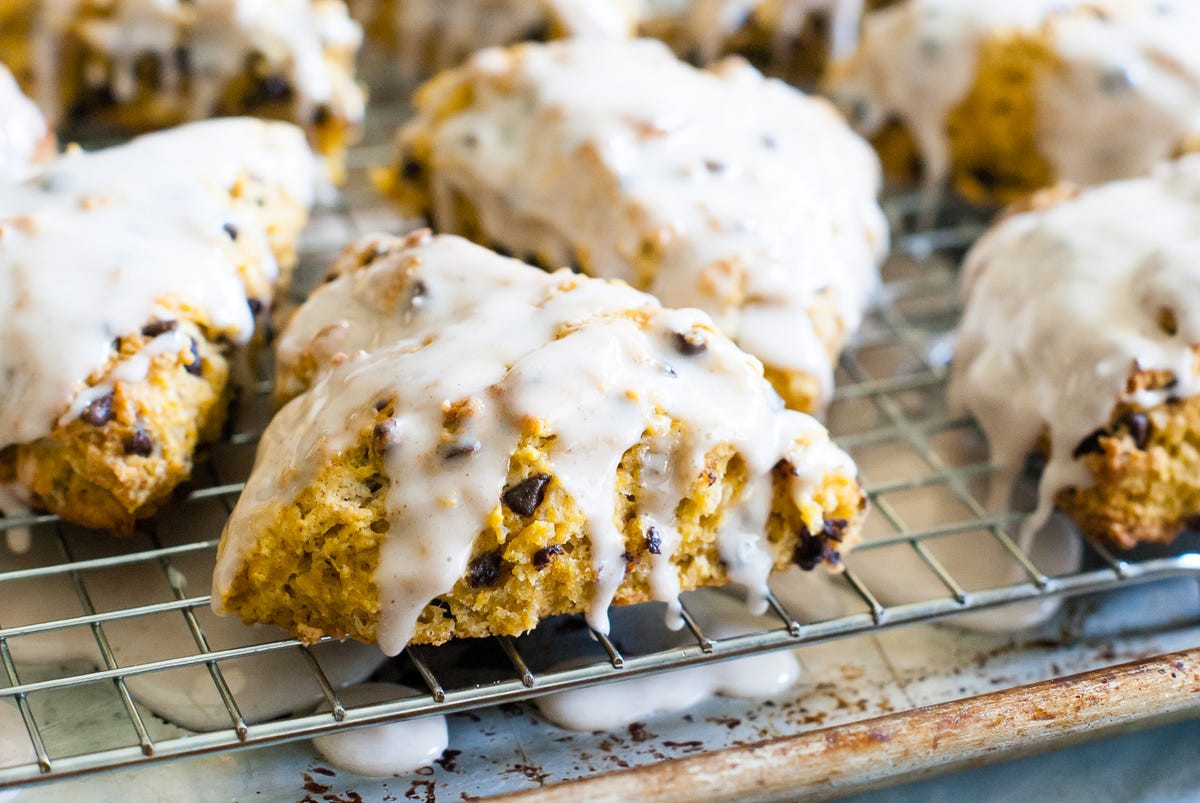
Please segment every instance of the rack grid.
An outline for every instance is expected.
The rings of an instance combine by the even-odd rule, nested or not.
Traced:
[[[414,678],[425,690],[411,697],[356,708],[342,703],[322,645],[308,647],[287,637],[227,643],[213,641],[206,572],[215,560],[220,523],[239,493],[267,408],[270,388],[265,382],[240,417],[245,425],[216,447],[176,510],[125,544],[85,533],[46,515],[0,520],[0,533],[30,527],[37,558],[23,561],[0,551],[0,601],[20,586],[70,598],[74,613],[31,621],[0,602],[0,705],[14,705],[28,734],[34,761],[0,769],[0,789],[138,764],[306,738],[333,731],[523,700],[542,694],[782,649],[1021,602],[1101,591],[1172,576],[1200,574],[1200,553],[1161,550],[1135,557],[1115,555],[1101,544],[1085,541],[1085,569],[1057,574],[1046,571],[1007,534],[1020,512],[990,513],[979,491],[994,472],[981,449],[947,453],[946,440],[982,443],[975,423],[945,411],[944,398],[949,340],[958,312],[956,259],[982,229],[981,216],[962,208],[946,209],[935,226],[918,227],[920,198],[900,193],[885,203],[893,229],[893,254],[884,268],[885,284],[862,330],[842,357],[828,424],[840,444],[859,459],[877,530],[851,557],[839,579],[862,604],[846,615],[808,620],[776,596],[768,598],[771,620],[756,632],[725,638],[712,638],[685,604],[686,642],[637,654],[622,647],[622,633],[594,634],[597,647],[592,653],[552,656],[578,662],[566,670],[550,668],[543,647],[526,637],[493,639],[493,659],[474,674],[446,670],[462,645],[407,649],[387,670]],[[365,231],[412,225],[396,217],[370,187],[368,169],[387,161],[387,138],[403,111],[386,105],[369,120],[365,144],[351,151],[351,181],[337,204],[316,213],[303,242],[300,276],[313,282],[340,246]],[[228,675],[231,664],[265,656],[284,656],[303,667],[329,710],[255,722]],[[186,669],[204,672],[223,713],[223,726],[205,732],[187,731],[154,717],[130,687],[141,679]],[[95,685],[109,686],[128,722],[127,738],[118,742],[81,740],[87,749],[58,749],[46,735],[47,725],[70,704],[72,690]],[[1014,581],[983,589],[957,575],[938,554],[948,542],[982,535],[996,545],[1017,574]],[[931,580],[904,600],[887,600],[858,568],[859,562],[888,549],[901,549],[926,570]],[[187,647],[165,657],[124,661],[113,635],[163,618],[174,620],[187,634]],[[87,631],[89,658],[49,668],[18,660],[21,641]],[[138,604],[111,604],[96,578],[117,572],[155,588]],[[914,490],[943,498],[934,521],[912,516],[897,499]],[[884,444],[892,450],[891,461],[876,468],[869,455]]]

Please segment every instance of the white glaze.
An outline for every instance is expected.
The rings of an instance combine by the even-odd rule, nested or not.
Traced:
[[[336,732],[314,738],[313,745],[322,756],[339,769],[367,777],[383,777],[405,774],[432,764],[448,747],[448,730],[445,716],[432,716],[419,719],[392,723],[376,727]],[[338,696],[343,705],[358,707],[391,701],[416,694],[414,690],[397,684],[385,683],[364,683],[339,691]]]
[[[276,268],[267,244],[265,223],[251,204],[234,205],[227,193],[241,174],[252,172],[306,206],[311,201],[316,169],[301,132],[290,124],[229,119],[195,124],[136,139],[127,145],[93,153],[67,155],[43,168],[24,183],[0,188],[0,374],[10,378],[0,401],[0,446],[29,442],[49,434],[55,422],[78,413],[87,378],[110,358],[112,338],[133,332],[160,315],[160,302],[169,297],[185,301],[206,313],[214,331],[241,343],[249,338],[255,325],[247,304],[247,290],[225,224],[236,224],[240,244],[250,243],[272,279]],[[135,379],[154,350],[186,347],[177,337],[155,339],[143,354],[127,358],[105,382]]]
[[[734,60],[701,72],[679,61],[660,42],[587,39],[551,43],[516,51],[484,50],[464,68],[474,91],[472,105],[435,127],[431,176],[435,224],[447,232],[461,230],[453,198],[460,193],[476,207],[484,237],[519,255],[533,253],[553,265],[568,264],[575,253],[586,253],[589,273],[641,285],[668,306],[702,308],[745,349],[776,369],[803,371],[815,377],[829,395],[833,366],[808,316],[811,308],[831,306],[846,333],[855,330],[877,280],[877,265],[886,248],[886,226],[875,199],[880,175],[875,155],[823,100],[813,99]],[[661,253],[657,274],[647,283],[635,267],[643,241],[656,242]],[[432,126],[419,118],[400,138]]]
[[[12,75],[4,65],[0,63],[0,183],[20,179],[26,175],[44,143],[51,134],[39,109],[21,91]]]
[[[627,37],[635,27],[637,20],[636,0],[453,0],[396,0],[393,24],[397,33],[402,73],[411,79],[429,71],[450,67],[474,51],[489,46],[509,44],[527,39],[552,25],[565,36],[600,36]]]
[[[800,675],[800,666],[795,652],[783,650],[668,672],[662,672],[596,686],[574,689],[537,698],[535,702],[543,717],[565,729],[580,731],[614,730],[657,715],[682,711],[716,695],[739,698],[762,699],[776,697],[794,686]],[[777,621],[768,623],[751,617],[723,594],[690,594],[689,610],[702,624],[706,637],[720,639],[761,631],[764,627],[779,626]],[[821,588],[818,593],[827,597],[829,589]],[[641,625],[651,628],[652,622],[642,620]],[[778,576],[771,586],[779,588]],[[668,645],[655,645],[664,650]]]
[[[856,43],[859,22],[864,0],[683,0],[679,2],[658,3],[653,0],[644,0],[645,15],[651,19],[681,19],[685,38],[685,46],[700,63],[711,63],[721,56],[729,39],[747,24],[754,13],[769,15],[773,23],[773,63],[784,66],[790,55],[789,50],[812,15],[820,13],[827,15],[830,27],[830,56],[837,57],[848,55]]]
[[[32,511],[28,505],[22,487],[15,484],[0,484],[0,516],[7,518],[21,518],[31,515]],[[28,551],[31,541],[31,532],[29,527],[11,527],[4,530],[5,539],[8,549],[14,552],[22,553]]]
[[[898,118],[911,133],[924,161],[925,181],[934,188],[950,174],[950,157],[945,130],[947,115],[965,99],[974,82],[979,51],[986,41],[1015,31],[1043,39],[1059,63],[1039,76],[1036,88],[1038,149],[1060,179],[1087,184],[1143,174],[1200,129],[1200,5],[1188,0],[1100,0],[911,0],[866,16],[859,53],[836,68],[830,90],[843,108],[855,110],[860,132],[875,134],[888,119]]]
[[[318,290],[281,340],[281,365],[299,344],[310,343],[313,356],[336,364],[274,418],[261,440],[255,466],[224,533],[214,580],[214,605],[219,608],[258,533],[267,529],[273,505],[288,504],[319,468],[353,443],[373,420],[375,401],[396,396],[398,443],[384,455],[390,478],[422,477],[420,482],[392,481],[386,501],[390,525],[375,578],[381,603],[379,643],[387,654],[397,654],[411,638],[419,612],[435,597],[448,591],[465,571],[477,533],[499,500],[522,420],[538,419],[555,438],[548,448],[555,476],[585,514],[597,581],[587,614],[591,626],[606,632],[608,606],[624,575],[624,537],[612,520],[618,461],[649,430],[662,432],[669,416],[688,424],[681,435],[653,445],[664,466],[639,506],[646,518],[670,530],[682,488],[702,471],[705,453],[720,444],[731,444],[746,462],[749,476],[744,503],[727,517],[718,534],[721,553],[753,600],[761,600],[770,566],[763,543],[772,467],[785,456],[796,466],[788,491],[800,502],[829,475],[853,476],[853,466],[814,419],[786,409],[762,378],[759,363],[712,330],[709,318],[697,310],[665,311],[650,297],[620,284],[537,271],[454,237],[426,237]],[[477,442],[478,449],[467,457],[444,458],[441,440],[444,404],[467,399],[474,409],[458,442]],[[676,349],[676,332],[700,335],[708,346],[700,355],[684,356]],[[655,595],[672,602],[678,588],[656,584]],[[409,302],[415,280],[425,288],[420,305]],[[646,319],[644,328],[623,314],[629,310]]]
[[[1118,401],[1149,409],[1174,397],[1187,398],[1200,390],[1192,348],[1200,339],[1200,155],[1160,166],[1151,177],[1109,184],[1043,210],[1016,215],[985,234],[968,255],[964,270],[966,307],[959,331],[950,394],[951,404],[974,415],[987,436],[995,463],[1010,477],[1015,477],[1043,430],[1049,435],[1050,457],[1041,480],[1037,512],[1022,531],[1027,540],[1051,511],[1059,489],[1089,486],[1091,476],[1071,454],[1089,434],[1108,423]],[[1125,385],[1135,368],[1173,371],[1178,383],[1170,388],[1130,393]],[[1171,336],[1156,323],[1163,308],[1173,311],[1179,332]]]
[[[189,120],[212,116],[227,84],[244,73],[249,56],[260,55],[272,70],[283,72],[293,93],[296,119],[309,122],[317,106],[326,105],[335,116],[355,122],[362,118],[363,94],[337,62],[343,53],[353,54],[361,44],[361,28],[349,18],[343,2],[335,0],[118,0],[106,15],[84,14],[83,0],[52,0],[40,4],[33,25],[35,96],[52,120],[60,119],[59,75],[64,37],[74,34],[108,62],[90,64],[85,77],[94,84],[108,84],[119,103],[133,101],[137,91],[136,64],[145,55],[157,56],[162,78],[161,99],[178,107]],[[186,49],[189,63],[186,74],[180,74],[175,52]]]

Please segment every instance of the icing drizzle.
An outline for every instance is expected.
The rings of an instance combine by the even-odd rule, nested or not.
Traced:
[[[937,188],[950,174],[951,162],[945,127],[949,113],[966,98],[974,82],[979,51],[988,39],[1016,31],[1044,39],[1058,63],[1039,77],[1036,88],[1038,150],[1060,179],[1088,185],[1147,173],[1155,162],[1169,156],[1188,136],[1200,131],[1200,10],[1200,4],[1180,0],[911,0],[865,16],[859,53],[835,70],[830,92],[844,109],[853,110],[858,130],[873,136],[889,119],[898,118],[911,133],[923,157],[926,184]]]
[[[375,578],[381,606],[378,641],[387,654],[396,654],[410,641],[421,609],[464,574],[476,536],[501,498],[510,458],[524,427],[535,420],[554,437],[547,448],[555,477],[584,513],[597,581],[587,614],[592,627],[606,632],[608,607],[624,576],[625,537],[614,521],[615,478],[621,457],[649,431],[663,432],[671,419],[686,423],[681,434],[653,439],[646,465],[662,465],[643,480],[651,490],[638,508],[664,532],[658,561],[669,562],[678,536],[671,537],[676,504],[715,446],[730,443],[746,462],[748,478],[742,498],[718,532],[720,554],[755,603],[761,602],[772,562],[763,536],[772,498],[771,468],[785,458],[796,468],[788,490],[799,503],[813,504],[811,494],[827,477],[854,477],[853,464],[812,417],[785,409],[762,378],[760,365],[712,329],[710,318],[696,310],[671,311],[625,285],[532,269],[456,238],[424,236],[317,290],[281,340],[281,367],[305,345],[316,359],[334,363],[307,391],[283,408],[264,433],[254,468],[224,533],[214,580],[214,604],[219,608],[258,533],[266,531],[275,505],[289,503],[322,465],[353,444],[373,419],[375,400],[396,397],[398,443],[384,454],[390,478],[421,477],[421,482],[391,482],[385,503],[390,523]],[[472,410],[460,432],[470,451],[445,450],[442,422],[447,403]],[[676,604],[678,585],[655,581],[654,596]],[[702,351],[686,354],[678,347],[681,332],[706,344]]]
[[[148,321],[170,315],[161,308],[166,299],[185,303],[206,315],[212,331],[243,343],[253,332],[254,320],[247,303],[246,253],[262,266],[269,282],[276,272],[264,222],[253,204],[234,204],[229,193],[239,178],[252,172],[306,206],[311,202],[316,169],[301,132],[289,124],[225,118],[140,137],[126,145],[92,153],[71,153],[44,167],[23,183],[0,188],[0,376],[8,377],[0,402],[0,446],[29,442],[49,434],[56,422],[78,415],[90,376],[110,359],[113,338],[136,331]],[[116,366],[106,382],[138,381],[154,351],[173,348],[169,332]],[[235,252],[227,227],[237,230],[242,253]]]
[[[880,170],[874,154],[827,104],[762,76],[739,60],[726,61],[711,71],[694,70],[657,42],[584,39],[479,54],[462,69],[474,95],[471,106],[434,126],[421,118],[401,133],[401,140],[433,131],[433,167],[431,174],[434,219],[444,230],[463,231],[456,197],[470,198],[485,238],[517,254],[536,254],[544,264],[564,265],[578,260],[590,275],[625,280],[653,294],[669,306],[702,308],[745,349],[776,369],[803,371],[818,379],[827,398],[833,384],[828,335],[819,336],[810,313],[831,306],[843,334],[856,329],[877,279],[877,264],[886,249],[886,226],[876,201]]]
[[[50,132],[42,115],[35,105],[22,93],[12,75],[4,65],[0,63],[0,183],[20,179],[28,172],[43,143],[50,137]]]
[[[1059,489],[1088,486],[1092,478],[1072,454],[1088,435],[1108,423],[1118,402],[1149,408],[1200,391],[1193,349],[1200,335],[1200,155],[1159,166],[1151,176],[1102,186],[1051,207],[1014,216],[987,233],[970,252],[965,263],[965,310],[959,331],[950,391],[951,403],[976,416],[989,441],[995,463],[1010,477],[1015,477],[1043,431],[1049,434],[1050,456],[1040,483],[1038,510],[1022,532],[1028,540],[1051,513]],[[1157,390],[1132,390],[1126,386],[1132,371],[1171,371],[1177,383]],[[1175,319],[1174,332],[1160,324],[1164,309]]]

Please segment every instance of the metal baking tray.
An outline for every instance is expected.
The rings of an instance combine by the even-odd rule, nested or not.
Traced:
[[[125,543],[99,538],[46,516],[0,521],[0,530],[32,526],[35,548],[25,557],[0,551],[0,601],[34,593],[55,599],[54,615],[0,604],[0,705],[16,704],[37,760],[0,771],[0,799],[11,788],[73,793],[79,783],[92,796],[151,800],[201,779],[207,796],[270,799],[439,799],[540,790],[567,781],[554,797],[698,797],[699,778],[712,799],[846,791],[1012,750],[1038,749],[1056,740],[1192,713],[1200,654],[1171,654],[1196,644],[1200,555],[1192,535],[1175,547],[1120,555],[1085,540],[1079,569],[1048,569],[1009,536],[1021,513],[989,510],[984,500],[992,469],[976,425],[947,411],[944,392],[951,333],[958,315],[957,260],[986,222],[976,210],[947,206],[929,226],[919,226],[920,197],[894,192],[886,202],[895,242],[878,301],[840,364],[829,429],[858,460],[873,509],[868,538],[836,579],[783,578],[758,629],[739,637],[711,638],[701,616],[688,616],[683,639],[669,638],[654,607],[617,614],[611,636],[545,638],[546,632],[588,634],[578,616],[552,621],[530,636],[407,650],[376,673],[421,689],[402,699],[356,708],[339,700],[339,652],[362,647],[325,643],[310,649],[285,636],[219,626],[209,611],[208,583],[221,523],[240,489],[268,410],[269,384],[244,399],[233,430],[211,453],[175,510]],[[784,699],[754,702],[716,698],[687,712],[664,715],[617,733],[571,734],[541,720],[522,701],[547,693],[783,649],[799,650],[803,679]],[[351,151],[349,184],[337,201],[316,213],[302,241],[301,292],[319,276],[338,249],[361,233],[410,229],[373,190],[367,171],[387,161],[391,133],[405,113],[403,90],[379,81],[363,144]],[[304,740],[317,734],[434,714],[451,714],[451,750],[436,767],[387,781],[354,778],[325,766]],[[260,720],[231,677],[279,666],[282,661],[307,673],[313,690],[295,712]],[[194,731],[155,716],[138,690],[166,678],[194,685],[220,723]],[[999,634],[937,626],[939,620],[1017,603],[1047,607],[1068,596],[1072,600],[1038,627]],[[79,633],[90,646],[78,660],[37,662],[26,644]],[[160,654],[132,643],[167,619],[179,634]],[[876,580],[901,571],[910,579],[902,590],[880,593]],[[961,572],[963,552],[987,557],[988,570]],[[138,594],[113,596],[113,588],[133,585]]]

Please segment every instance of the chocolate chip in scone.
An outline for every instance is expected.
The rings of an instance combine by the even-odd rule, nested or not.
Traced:
[[[257,298],[251,297],[247,299],[247,303],[252,315],[257,316],[262,313],[265,305],[263,301]]]
[[[647,531],[646,536],[646,548],[651,554],[658,555],[662,555],[662,546],[661,537],[655,527],[651,526]]]
[[[424,166],[419,162],[410,158],[405,158],[402,162],[400,168],[400,175],[402,179],[412,182],[414,182],[422,178],[425,172]]]
[[[718,174],[724,172],[726,168],[725,164],[719,160],[711,159],[704,160],[704,165],[708,172],[714,174]]]
[[[80,414],[81,419],[94,426],[103,426],[114,418],[113,406],[114,398],[112,392],[91,401]]]
[[[632,553],[627,550],[623,551],[621,556],[627,564],[634,562],[634,557]]]
[[[124,443],[124,450],[127,455],[143,457],[149,457],[153,452],[153,443],[148,433],[139,425],[138,425],[133,435],[126,439]]]
[[[501,555],[499,550],[485,553],[473,559],[468,566],[467,581],[472,588],[492,587],[499,581],[501,565]]]
[[[185,366],[185,370],[190,374],[198,377],[202,376],[202,360],[200,356],[197,342],[193,338],[190,341],[190,352],[192,359],[190,363]]]
[[[1102,428],[1094,431],[1084,438],[1076,447],[1071,454],[1074,459],[1078,459],[1086,455],[1103,453],[1103,449],[1100,443],[1100,439],[1107,436],[1106,430]]]
[[[313,123],[318,126],[322,126],[327,124],[333,119],[333,115],[329,106],[325,104],[319,104],[315,109],[313,115]]]
[[[802,523],[797,533],[798,543],[793,553],[792,561],[803,570],[810,571],[823,562],[837,563],[840,559],[840,555],[834,546],[834,543],[827,533],[825,527],[819,534],[814,534]]]
[[[530,476],[505,490],[502,495],[502,500],[505,506],[520,516],[532,516],[544,500],[546,489],[552,477],[544,472]]]
[[[482,448],[482,444],[477,440],[464,440],[453,443],[443,444],[440,448],[440,453],[444,459],[449,460],[470,456]]]
[[[142,335],[149,338],[155,338],[161,335],[176,329],[178,325],[177,320],[171,320],[153,321],[144,326],[141,331]]]
[[[1131,411],[1123,416],[1120,423],[1126,428],[1134,442],[1137,449],[1144,450],[1149,442],[1151,431],[1151,424],[1149,419],[1144,413]]]
[[[387,418],[374,426],[372,440],[372,445],[375,452],[381,454],[398,441],[400,432],[399,422],[393,418]]]
[[[536,551],[533,556],[533,565],[540,570],[545,568],[557,555],[562,554],[564,550],[562,546],[558,545],[550,545],[541,548]]]
[[[409,308],[419,308],[425,304],[429,293],[428,287],[423,280],[417,279],[412,282],[409,292]]]
[[[837,518],[824,521],[822,532],[825,537],[832,541],[840,543],[844,537],[845,531],[849,523],[846,519],[839,519]]]
[[[707,343],[703,337],[693,329],[692,331],[675,333],[675,347],[682,355],[689,356],[694,356],[703,353],[708,348]]]
[[[227,222],[222,225],[223,230],[232,241],[237,241],[239,234],[238,227],[233,223]]]

